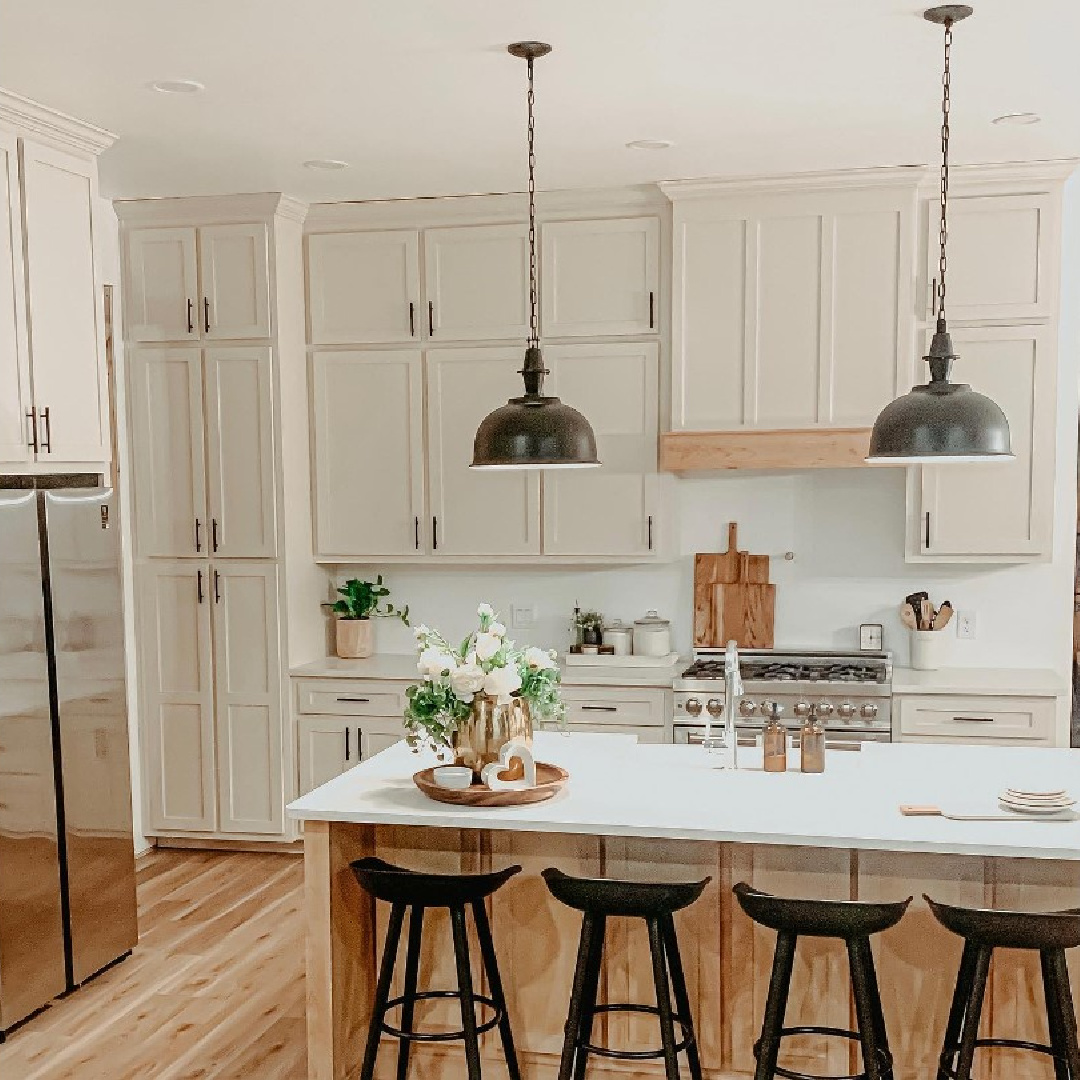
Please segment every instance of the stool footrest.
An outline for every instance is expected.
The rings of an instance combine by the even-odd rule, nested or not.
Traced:
[[[856,1042],[861,1042],[860,1034],[851,1030],[824,1026],[783,1027],[779,1034],[780,1038],[802,1035],[818,1035],[841,1038]],[[866,1080],[867,1073],[863,1072],[852,1075],[838,1075],[824,1076],[804,1073],[777,1065],[775,1069],[775,1075],[790,1080]],[[755,1059],[759,1057],[761,1045],[760,1038],[754,1045],[753,1051]],[[883,1055],[882,1064],[891,1067],[891,1055]]]
[[[451,1031],[426,1032],[406,1031],[386,1023],[385,1017],[388,1012],[397,1007],[406,1004],[407,1000],[414,1002],[433,999],[450,998],[461,1000],[461,991],[447,990],[420,991],[408,997],[400,996],[388,1000],[379,1019],[379,1026],[383,1032],[403,1041],[434,1042],[462,1040],[466,1034],[463,1029]],[[491,997],[473,993],[474,1005],[482,1005],[492,1010],[495,1015],[475,1028],[478,1035],[496,1027],[503,1018],[503,1012]]]
[[[974,1041],[975,1049],[983,1049],[1006,1048],[1023,1050],[1041,1054],[1063,1063],[1067,1064],[1066,1059],[1061,1055],[1057,1054],[1051,1046],[1024,1040],[1000,1038],[981,1038]],[[954,1064],[956,1057],[959,1052],[959,1047],[943,1051],[940,1061],[940,1072],[955,1080],[957,1070]]]
[[[578,1046],[589,1053],[620,1060],[652,1060],[664,1057],[665,1052],[663,1048],[637,1051],[617,1050],[588,1043],[579,1043]],[[657,1006],[616,1003],[597,1005],[592,1012],[596,1014],[607,1012],[639,1013],[656,1016],[661,1015]],[[673,1014],[672,1021],[682,1031],[682,1039],[676,1042],[674,1049],[677,1053],[696,1043],[691,1024],[686,1020]]]

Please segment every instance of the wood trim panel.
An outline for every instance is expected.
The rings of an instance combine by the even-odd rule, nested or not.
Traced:
[[[666,432],[660,436],[660,467],[663,472],[683,472],[740,469],[790,469],[863,467],[869,447],[870,428],[825,428],[759,431],[747,430],[723,432]]]

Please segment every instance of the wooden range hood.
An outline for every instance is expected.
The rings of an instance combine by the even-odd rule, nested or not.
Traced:
[[[871,429],[867,427],[709,432],[667,432],[660,435],[660,469],[666,472],[679,473],[741,469],[752,470],[827,469],[865,467]]]

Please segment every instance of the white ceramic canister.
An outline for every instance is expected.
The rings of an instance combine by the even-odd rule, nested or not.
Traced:
[[[942,666],[947,639],[944,630],[912,630],[910,634],[910,666],[917,670],[937,670]]]
[[[669,620],[661,618],[655,610],[649,610],[643,618],[635,620],[633,632],[633,649],[635,655],[657,657],[668,656],[671,652],[671,625]]]
[[[603,628],[603,644],[613,647],[614,655],[631,655],[633,651],[634,630],[632,626],[617,620]]]

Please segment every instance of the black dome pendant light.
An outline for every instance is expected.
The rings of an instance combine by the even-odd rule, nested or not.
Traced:
[[[530,329],[522,370],[525,393],[487,415],[475,434],[472,469],[562,469],[599,466],[594,433],[588,421],[581,413],[554,397],[542,395],[544,378],[549,373],[544,364],[539,344],[536,236],[534,121],[534,60],[550,53],[551,46],[542,42],[526,41],[509,45],[508,53],[526,60],[528,67],[528,174]]]
[[[955,354],[945,317],[947,220],[949,177],[950,56],[953,24],[970,16],[974,10],[968,5],[951,4],[925,10],[924,18],[945,28],[941,140],[942,158],[940,190],[939,271],[936,292],[938,315],[932,342],[927,356],[931,377],[929,383],[913,387],[910,392],[887,405],[875,420],[867,462],[885,464],[940,463],[1011,460],[1010,429],[1003,411],[992,399],[973,390],[969,385],[951,382],[949,377]]]

